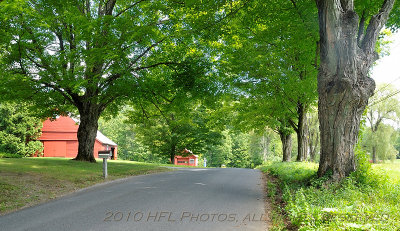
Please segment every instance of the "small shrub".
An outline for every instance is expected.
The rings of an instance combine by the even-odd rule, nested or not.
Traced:
[[[352,176],[356,178],[359,183],[364,184],[366,184],[368,180],[369,176],[369,173],[371,169],[371,164],[369,160],[369,156],[366,152],[366,151],[357,146],[355,152],[355,153],[357,168],[356,172],[352,173]]]

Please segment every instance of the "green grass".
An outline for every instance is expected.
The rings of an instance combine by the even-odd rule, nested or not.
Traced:
[[[283,190],[282,197],[285,204],[284,210],[291,222],[301,230],[399,230],[400,224],[400,185],[399,181],[400,171],[400,161],[374,165],[367,175],[367,179],[362,182],[356,178],[357,174],[351,176],[339,183],[327,183],[325,179],[316,179],[317,164],[309,163],[273,163],[260,167],[261,170],[278,178],[278,185]]]
[[[376,164],[372,166],[375,169],[383,172],[387,174],[390,180],[394,182],[392,183],[400,183],[400,160],[398,159],[394,161],[389,161],[385,163],[381,164]]]
[[[125,177],[158,172],[169,171],[169,169],[160,166],[156,164],[141,163],[132,161],[112,160],[108,161],[108,177],[105,181],[102,176],[102,160],[98,159],[96,163],[81,162],[63,158],[25,158],[19,159],[5,158],[0,160],[0,214],[16,210],[22,207],[29,206],[46,201],[75,190],[99,183]]]

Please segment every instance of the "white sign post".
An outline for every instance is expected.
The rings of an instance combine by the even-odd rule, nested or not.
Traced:
[[[103,175],[105,179],[106,179],[108,175],[107,170],[107,159],[112,155],[111,150],[107,150],[109,151],[99,151],[98,153],[98,157],[103,159]]]

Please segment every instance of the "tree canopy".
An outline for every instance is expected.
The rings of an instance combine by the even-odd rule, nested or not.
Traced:
[[[196,48],[198,43],[195,34],[207,26],[204,21],[212,18],[214,22],[216,17],[226,17],[226,13],[214,16],[212,9],[223,6],[224,2],[211,1],[206,5],[193,2],[159,1],[154,2],[142,1],[85,1],[81,0],[59,1],[38,1],[23,0],[19,1],[2,1],[0,6],[1,22],[1,46],[4,50],[1,67],[3,74],[0,79],[2,95],[9,99],[29,100],[35,102],[35,107],[42,116],[50,116],[70,112],[80,115],[80,123],[78,134],[79,146],[77,160],[95,161],[93,157],[94,141],[100,115],[108,108],[108,112],[116,112],[126,97],[134,98],[139,96],[141,88],[148,83],[149,76],[170,72],[186,72],[191,66],[185,61],[202,58]],[[192,76],[182,75],[175,75],[183,81]],[[164,87],[162,84],[152,87]]]

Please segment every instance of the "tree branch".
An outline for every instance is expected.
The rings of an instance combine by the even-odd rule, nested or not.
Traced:
[[[395,0],[385,0],[378,14],[377,14],[373,16],[372,17],[368,26],[364,37],[361,44],[361,48],[365,53],[370,54],[374,52],[376,42],[380,31],[384,25],[388,18],[391,10],[392,10]]]
[[[361,19],[360,20],[358,34],[357,39],[357,43],[359,47],[361,46],[361,42],[363,39],[365,29],[366,13],[366,9],[364,9],[362,13]]]
[[[114,17],[117,17],[124,13],[130,9],[134,7],[138,4],[145,1],[146,0],[138,0],[140,1],[136,2],[133,4],[124,9],[115,15]]]
[[[166,37],[165,37],[160,40],[156,42],[150,46],[137,57],[133,61],[130,65],[129,67],[131,68],[134,64],[135,64],[145,55],[153,48],[155,47],[166,39]]]
[[[47,87],[51,88],[56,91],[60,93],[64,98],[72,104],[78,107],[78,105],[75,101],[71,94],[67,93],[65,93],[67,92],[54,84],[43,82],[42,82],[35,80],[31,79],[32,81],[37,83],[42,84]]]
[[[293,123],[295,122],[291,119],[288,120],[288,121],[292,128],[297,132],[299,131],[298,126],[297,127],[296,123]]]
[[[159,63],[152,64],[148,66],[146,66],[138,67],[132,70],[134,71],[143,70],[143,69],[147,69],[155,67],[162,65],[171,65],[175,64],[175,65],[179,63],[173,62],[161,62]]]

